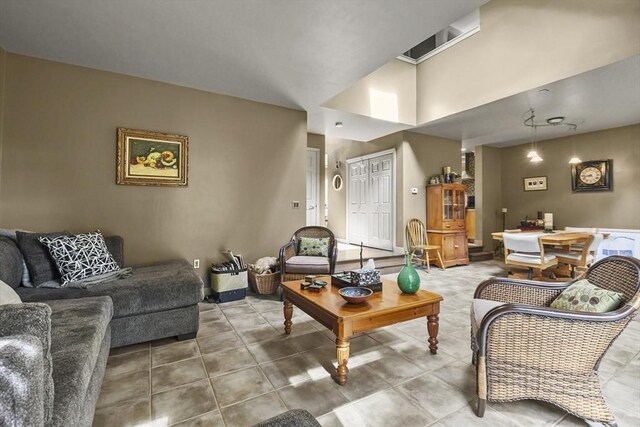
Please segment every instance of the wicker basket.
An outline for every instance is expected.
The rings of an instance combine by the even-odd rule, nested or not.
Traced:
[[[249,284],[252,290],[253,291],[258,294],[271,294],[275,293],[280,284],[281,276],[280,272],[273,273],[269,274],[257,274],[253,271],[249,269],[248,274]]]

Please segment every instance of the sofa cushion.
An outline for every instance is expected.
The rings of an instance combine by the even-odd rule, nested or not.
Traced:
[[[19,248],[17,246],[10,238],[4,237],[0,237],[0,264],[3,268],[0,268],[0,280],[1,280],[13,288],[17,288],[22,281],[23,275],[23,262],[22,255]]]
[[[66,300],[48,301],[51,311],[51,354],[54,368],[53,372],[54,390],[54,408],[52,424],[58,426],[67,426],[74,425],[82,410],[93,372],[113,313],[111,299],[106,297]]]
[[[51,256],[55,262],[62,279],[62,286],[91,277],[119,270],[119,267],[108,250],[104,238],[100,232],[96,232],[69,236],[48,237],[44,236],[39,238],[40,242],[47,246]]]
[[[482,321],[485,315],[494,308],[505,304],[506,303],[483,299],[473,299],[471,309],[471,322],[473,335],[476,336],[478,328]]]
[[[54,262],[49,253],[48,248],[39,241],[39,237],[52,237],[70,234],[66,232],[46,233],[32,233],[17,231],[16,234],[18,245],[24,257],[31,279],[33,286],[36,287],[46,282],[59,279],[60,275]]]
[[[203,286],[202,281],[188,262],[184,260],[162,262],[147,266],[133,267],[133,274],[129,277],[104,283],[85,289],[68,288],[54,289],[37,288],[39,289],[19,288],[16,291],[23,301],[43,301],[55,299],[65,299],[98,296],[110,296],[113,301],[113,317],[117,318],[167,310],[194,305],[201,301],[203,297]]]
[[[290,258],[286,262],[286,267],[285,269],[286,273],[309,274],[330,274],[330,265],[329,258],[316,256],[295,256]]]

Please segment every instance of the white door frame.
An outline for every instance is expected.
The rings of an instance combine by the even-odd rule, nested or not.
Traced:
[[[391,187],[393,192],[392,203],[392,247],[391,251],[395,250],[397,244],[396,237],[396,227],[397,229],[396,218],[397,190],[396,185],[396,149],[393,148],[345,160],[347,163],[347,170],[349,170],[348,164],[358,162],[385,155],[392,154],[392,164],[393,168],[392,175],[392,182]],[[346,205],[345,213],[346,235],[345,237],[348,244],[349,242],[349,194],[350,180],[346,179]]]
[[[321,163],[320,154],[320,148],[315,148],[307,147],[307,151],[313,151],[317,153],[316,158],[316,202],[315,213],[316,221],[315,225],[320,225],[320,211],[319,207],[321,202],[320,200],[320,161]],[[306,208],[306,198],[305,200],[305,210]],[[324,205],[324,200],[322,202]]]

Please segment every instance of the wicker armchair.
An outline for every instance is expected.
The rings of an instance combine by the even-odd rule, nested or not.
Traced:
[[[296,231],[289,242],[281,248],[279,256],[281,268],[281,282],[303,279],[305,275],[316,275],[321,274],[325,275],[334,274],[337,257],[337,244],[333,233],[328,228],[317,226],[307,226]],[[298,256],[299,242],[301,237],[312,238],[329,238],[329,246],[328,257]]]
[[[605,313],[587,313],[554,309],[547,307],[571,282],[556,284],[523,280],[492,278],[480,284],[475,291],[472,313],[472,338],[473,362],[476,367],[478,402],[476,413],[480,418],[484,415],[486,400],[503,402],[527,399],[541,400],[555,404],[577,417],[607,425],[615,425],[615,420],[602,395],[597,370],[604,353],[640,309],[640,261],[632,257],[612,256],[593,264],[582,276],[597,286],[624,294],[624,302],[617,310]]]

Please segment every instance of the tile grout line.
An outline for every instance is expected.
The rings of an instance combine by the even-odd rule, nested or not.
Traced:
[[[221,408],[218,402],[215,391],[214,391],[208,371],[204,362],[203,354],[201,350],[200,345],[198,342],[196,337],[194,340],[198,349],[200,360],[207,380],[213,396],[216,407],[220,414],[220,417],[223,421],[223,426],[226,426],[226,423],[222,414]]]

